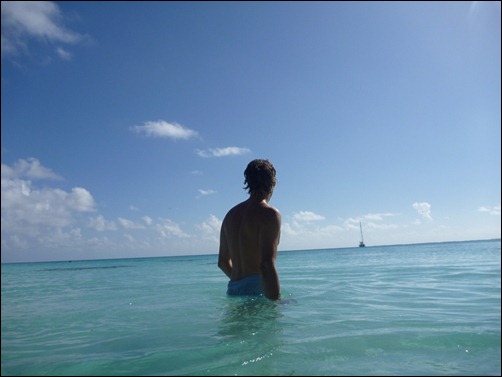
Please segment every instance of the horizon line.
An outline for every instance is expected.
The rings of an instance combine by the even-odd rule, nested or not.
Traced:
[[[121,257],[113,258],[91,259],[60,260],[35,261],[29,262],[1,262],[1,264],[12,264],[35,263],[39,263],[84,262],[94,261],[113,260],[141,259],[156,258],[186,257],[193,257],[214,255],[218,255],[218,253],[204,253],[202,254],[182,254],[176,255],[154,256]],[[501,241],[501,238],[491,238],[489,239],[463,240],[464,241],[438,241],[428,242],[408,243],[400,244],[378,245],[367,246],[363,249],[379,247],[388,247],[405,246],[434,244],[455,243],[478,242],[497,241]],[[341,249],[362,249],[358,246],[351,246],[347,247],[322,248],[302,249],[291,249],[278,251],[278,253],[282,253],[302,251],[340,250]]]

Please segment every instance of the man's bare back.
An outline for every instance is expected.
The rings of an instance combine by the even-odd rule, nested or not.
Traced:
[[[275,264],[280,237],[281,217],[279,211],[268,204],[271,194],[258,190],[250,193],[249,199],[235,206],[226,214],[221,228],[220,239],[220,245],[218,265],[229,278],[233,282],[255,275],[261,276],[261,281],[266,298],[278,299],[280,294],[279,280]]]

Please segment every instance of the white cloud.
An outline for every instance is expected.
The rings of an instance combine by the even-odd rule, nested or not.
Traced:
[[[285,250],[300,249],[323,248],[338,247],[346,245],[357,246],[360,239],[360,231],[359,222],[362,221],[362,226],[366,236],[372,241],[376,240],[375,236],[385,231],[395,232],[403,226],[397,224],[387,223],[388,218],[399,215],[392,213],[380,213],[368,214],[357,217],[342,218],[338,218],[336,223],[332,223],[323,216],[310,211],[301,211],[293,214],[290,222],[283,222],[281,229],[281,249]]]
[[[143,229],[146,228],[142,225],[134,222],[130,220],[119,217],[118,220],[118,221],[123,228],[128,229]]]
[[[396,216],[396,214],[390,213],[385,213],[381,214],[368,214],[363,216],[363,219],[367,220],[380,221],[384,220],[385,217],[389,217]]]
[[[223,157],[235,155],[242,155],[250,152],[250,149],[246,148],[238,147],[226,147],[224,148],[218,148],[203,150],[196,150],[195,153],[201,157],[205,158],[216,157]]]
[[[415,202],[412,206],[422,217],[431,221],[433,220],[431,216],[431,206],[430,204],[425,202],[420,202],[422,203]]]
[[[173,236],[180,238],[187,238],[190,236],[189,235],[182,231],[179,225],[169,219],[161,219],[160,218],[161,222],[160,224],[156,224],[155,229],[163,238],[169,238]]]
[[[214,190],[210,189],[206,190],[200,189],[198,191],[202,196],[206,196],[215,194],[218,193]]]
[[[360,217],[353,218],[353,217],[345,219],[343,222],[346,229],[351,231],[355,230],[360,231],[360,226],[359,224],[361,220],[363,228],[368,229],[396,229],[400,226],[393,224],[389,224],[381,223],[386,217],[390,217],[397,216],[397,214],[389,213],[384,213],[376,214],[367,214]]]
[[[135,126],[131,127],[131,130],[138,133],[143,133],[147,136],[156,137],[166,137],[174,139],[187,139],[198,136],[197,132],[188,128],[182,126],[176,123],[171,123],[161,120],[157,121],[149,121],[145,122],[143,126]]]
[[[4,164],[1,165],[1,174],[2,178],[27,178],[33,180],[49,179],[50,180],[61,180],[62,178],[50,169],[45,167],[40,164],[39,160],[32,158],[25,159],[20,159],[16,162],[10,167]]]
[[[501,214],[501,206],[499,203],[499,205],[491,207],[487,207],[483,206],[478,208],[478,211],[481,212],[485,212],[490,214],[491,215],[496,216],[500,216]]]
[[[298,235],[299,231],[290,224],[291,223],[286,222],[281,225],[281,233],[289,235],[294,236]]]
[[[215,215],[211,214],[208,219],[207,219],[201,224],[197,226],[202,232],[203,238],[208,239],[214,242],[219,242],[219,235],[222,223],[222,221],[218,219]]]
[[[94,211],[94,201],[91,195],[87,190],[80,188],[74,188],[70,193],[59,189],[46,188],[40,189],[32,187],[30,182],[19,180],[6,180],[2,179],[2,228],[6,225],[16,223],[21,225],[26,224],[45,226],[63,227],[70,225],[73,221],[73,217],[76,213]]]
[[[326,218],[322,216],[310,211],[299,211],[301,212],[294,213],[293,218],[294,220],[299,221],[304,221],[308,222],[313,221],[318,221],[323,220]]]
[[[67,200],[68,205],[73,209],[80,212],[89,212],[95,210],[95,203],[93,198],[91,194],[84,188],[77,187],[72,189],[71,193],[67,194],[63,190],[58,190]]]
[[[72,44],[77,43],[83,39],[83,36],[73,31],[66,28],[63,24],[63,16],[58,6],[55,2],[45,1],[1,1],[1,33],[2,47],[1,45],[2,56],[18,54],[20,51],[27,52],[27,45],[33,39],[43,42],[48,41],[53,44],[60,43]],[[69,53],[61,48],[56,46],[56,53],[64,59],[68,59]]]
[[[50,170],[40,165],[37,160],[32,159],[27,162],[21,159],[12,167],[2,164],[1,191],[1,210],[2,238],[24,240],[29,237],[42,236],[49,234],[62,234],[61,228],[70,227],[81,213],[95,211],[95,203],[93,197],[85,188],[75,187],[68,192],[58,188],[45,187],[41,188],[36,186],[29,180],[21,179],[20,177],[54,178],[60,178]]]
[[[101,232],[104,231],[108,230],[113,231],[117,230],[117,228],[116,224],[112,221],[108,221],[101,215],[96,216],[98,217],[92,218],[92,216],[89,220],[88,225],[91,228]]]
[[[142,218],[145,222],[147,225],[151,225],[153,222],[152,218],[148,216],[143,216]]]
[[[62,48],[57,48],[56,51],[59,57],[64,60],[70,60],[72,59],[72,55],[71,53],[67,51]]]
[[[71,259],[85,259],[99,257],[113,257],[127,249],[132,253],[150,253],[154,255],[165,253],[166,245],[170,245],[175,251],[186,250],[193,253],[195,245],[205,248],[218,243],[221,221],[212,214],[204,221],[196,226],[197,230],[195,234],[187,234],[179,224],[169,219],[161,219],[154,221],[150,216],[144,216],[138,221],[120,217],[114,221],[109,221],[102,214],[94,213],[90,216],[82,216],[87,213],[96,211],[96,204],[90,192],[81,187],[65,190],[59,188],[36,185],[38,181],[26,179],[30,176],[39,179],[62,179],[35,159],[21,160],[11,165],[2,164],[1,197],[1,235],[2,257],[8,260],[21,260],[32,251],[29,260],[45,259],[66,260],[71,254]],[[111,237],[95,237],[92,232],[115,232]],[[151,238],[148,234],[152,229],[160,236]],[[118,228],[126,229],[123,235],[117,233]],[[134,229],[139,231],[132,236]]]

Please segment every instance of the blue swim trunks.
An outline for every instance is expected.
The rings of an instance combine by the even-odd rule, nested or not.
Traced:
[[[250,275],[239,280],[234,281],[230,280],[228,284],[227,295],[235,296],[240,295],[259,295],[264,293],[261,280],[261,275],[257,274],[255,275]]]

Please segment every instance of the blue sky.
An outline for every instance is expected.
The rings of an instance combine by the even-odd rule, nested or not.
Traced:
[[[247,198],[242,173],[250,159],[267,158],[277,167],[278,184],[270,203],[282,212],[281,250],[357,247],[361,220],[367,246],[500,238],[501,156],[501,2],[16,2],[2,1],[1,142],[2,175],[1,222],[1,262],[144,257],[217,253],[220,225],[229,208]]]

